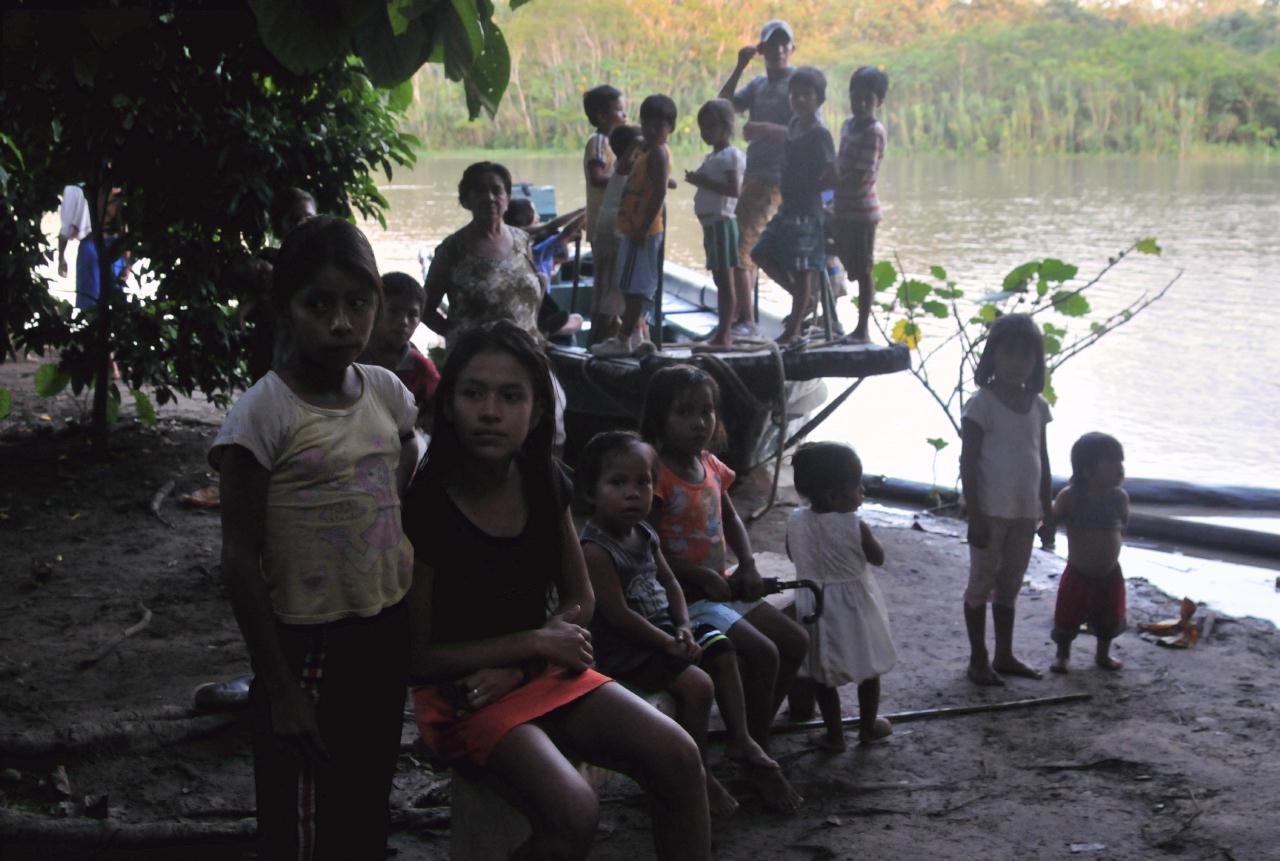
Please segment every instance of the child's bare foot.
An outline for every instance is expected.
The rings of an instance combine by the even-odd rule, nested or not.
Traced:
[[[712,816],[718,818],[726,818],[731,816],[739,809],[739,803],[717,779],[707,770],[706,775],[706,787],[709,809]]]
[[[834,734],[830,732],[825,732],[815,741],[815,746],[824,751],[835,753],[840,753],[847,750],[847,745],[843,731]]]
[[[752,768],[779,768],[778,763],[763,750],[749,735],[743,742],[730,742],[726,745],[725,757],[734,763]]]
[[[1106,654],[1098,654],[1095,660],[1096,665],[1101,669],[1109,671],[1117,671],[1123,668],[1123,662],[1113,658]]]
[[[767,809],[773,812],[794,815],[798,810],[803,798],[786,779],[780,768],[776,764],[774,768],[748,768],[748,777],[753,789],[760,795]]]
[[[1059,654],[1054,659],[1050,666],[1050,671],[1057,674],[1066,674],[1068,671],[1068,665],[1069,657]]]
[[[892,734],[892,727],[890,722],[886,719],[881,717],[876,719],[872,725],[868,730],[860,730],[859,737],[859,743],[862,745],[868,745],[887,738]]]
[[[1011,656],[1006,659],[998,659],[992,662],[992,669],[998,674],[1033,679],[1043,679],[1043,674]]]
[[[1005,682],[986,662],[970,663],[967,673],[969,680],[975,684],[982,686],[1004,686]]]

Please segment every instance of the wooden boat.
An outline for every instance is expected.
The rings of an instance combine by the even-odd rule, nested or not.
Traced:
[[[803,438],[834,411],[866,377],[907,370],[910,356],[903,346],[817,342],[798,350],[779,351],[771,342],[782,330],[782,309],[762,300],[758,310],[759,338],[737,340],[733,350],[706,352],[700,342],[708,338],[718,322],[716,286],[707,274],[664,261],[660,304],[650,315],[650,326],[658,352],[640,357],[596,359],[580,344],[554,344],[548,352],[554,369],[566,392],[567,460],[595,431],[637,425],[647,380],[661,367],[682,362],[701,366],[716,378],[722,391],[722,418],[729,440],[724,460],[737,471],[770,461]],[[592,287],[590,255],[585,253],[563,265],[550,283],[550,295],[563,309],[589,316]],[[851,380],[836,398],[828,401],[827,378]]]

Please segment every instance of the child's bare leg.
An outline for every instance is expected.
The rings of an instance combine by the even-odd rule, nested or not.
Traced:
[[[1122,662],[1110,656],[1110,650],[1112,639],[1099,636],[1097,639],[1097,651],[1095,659],[1096,665],[1102,669],[1112,671],[1120,670],[1123,666]]]
[[[825,726],[824,734],[818,743],[819,747],[832,752],[844,752],[847,747],[844,735],[842,706],[837,688],[815,683],[815,698]]]
[[[733,624],[726,633],[735,646],[741,663],[741,672],[748,728],[751,736],[764,751],[768,754],[771,723],[776,710],[774,698],[779,672],[779,650],[772,641],[744,618]],[[767,807],[778,812],[795,813],[803,799],[789,783],[776,766],[772,768],[748,768],[748,774],[754,788],[764,800]]]
[[[792,296],[792,308],[783,332],[777,340],[779,344],[789,344],[799,338],[803,329],[804,321],[812,311],[811,302],[813,278],[813,272],[790,272],[791,286],[788,288]]]
[[[850,336],[851,340],[860,341],[868,340],[868,328],[870,308],[873,298],[873,278],[869,260],[865,268],[857,274],[858,291],[857,306],[858,313],[856,326]]]
[[[697,666],[690,666],[680,674],[668,689],[676,702],[676,721],[691,737],[700,751],[704,764],[709,809],[713,816],[728,816],[735,812],[739,806],[736,800],[718,781],[706,767],[706,746],[710,708],[714,691],[711,678]]]
[[[736,318],[734,322],[751,325],[755,323],[753,306],[752,273],[747,269],[740,266],[730,270],[734,285],[736,312]]]
[[[966,602],[964,606],[964,617],[971,651],[968,672],[969,679],[976,684],[987,686],[998,686],[1004,684],[1003,680],[994,672],[991,666],[985,641],[986,615],[986,603],[972,606]]]
[[[618,335],[625,338],[630,337],[642,317],[647,301],[643,295],[638,293],[626,293],[624,297],[624,311]]]
[[[732,326],[735,321],[737,297],[735,292],[734,269],[720,269],[713,272],[713,279],[717,287],[718,305],[718,323],[716,331],[708,343],[715,346],[728,346],[732,344]]]
[[[886,738],[892,734],[892,726],[888,720],[878,716],[880,697],[880,678],[876,677],[864,681],[858,684],[857,691],[859,706],[859,742],[864,745]]]
[[[1006,605],[993,602],[992,607],[993,626],[995,635],[995,653],[990,667],[997,673],[1033,679],[1042,679],[1042,674],[1018,660],[1013,653],[1013,632],[1015,617],[1015,609],[1012,604]]]
[[[745,765],[769,768],[777,767],[777,763],[767,754],[751,736],[748,730],[744,692],[736,654],[730,650],[725,650],[707,663],[707,671],[714,682],[715,699],[729,736],[725,753],[728,759]]]
[[[761,603],[747,614],[746,618],[756,630],[763,634],[777,647],[779,658],[778,673],[768,720],[770,726],[782,703],[793,686],[800,666],[808,652],[810,636],[803,626],[768,603]]]
[[[1055,673],[1062,674],[1067,673],[1073,636],[1060,636],[1060,632],[1056,628],[1052,633],[1052,637],[1057,643],[1055,659],[1050,666],[1050,670]],[[1101,650],[1101,640],[1098,646]]]
[[[599,803],[593,789],[541,728],[533,724],[524,724],[510,731],[493,750],[484,769],[498,780],[500,790],[509,795],[530,821],[533,833],[527,842],[515,853],[515,857],[569,859],[587,858],[594,840],[599,813]]]
[[[643,786],[652,802],[653,835],[659,859],[707,859],[710,855],[710,827],[704,771],[697,745],[677,723],[654,709],[618,684],[608,684],[540,719],[553,740],[587,760],[624,772]],[[552,806],[562,803],[552,795],[547,800]]]

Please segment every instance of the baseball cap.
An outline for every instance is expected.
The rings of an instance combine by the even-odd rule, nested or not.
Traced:
[[[785,35],[788,42],[794,41],[794,37],[792,29],[786,21],[779,19],[774,19],[765,23],[762,28],[760,38],[760,43],[767,43],[771,37],[780,31]]]

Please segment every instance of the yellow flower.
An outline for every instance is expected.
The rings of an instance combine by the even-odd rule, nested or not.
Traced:
[[[915,349],[920,339],[920,332],[919,327],[905,319],[901,319],[895,325],[892,331],[891,337],[894,342],[903,344],[909,349]]]

